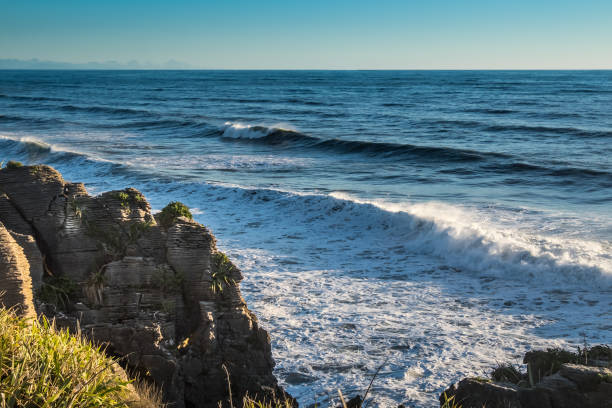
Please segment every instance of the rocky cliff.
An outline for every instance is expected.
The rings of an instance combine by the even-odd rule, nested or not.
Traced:
[[[564,350],[554,349],[527,352],[523,362],[528,370],[524,374],[512,365],[501,365],[492,372],[492,379],[476,378],[466,378],[448,388],[440,397],[440,406],[455,405],[466,408],[612,408],[612,348],[600,345],[590,348],[586,348],[576,353]],[[450,399],[452,404],[443,404]]]
[[[153,215],[146,199],[135,188],[109,192],[91,197],[82,184],[66,182],[56,170],[46,165],[0,169],[0,291],[4,305],[17,307],[21,314],[32,316],[37,312],[56,319],[57,324],[82,333],[107,346],[107,353],[121,357],[126,367],[151,379],[162,388],[166,399],[177,407],[216,407],[219,400],[228,403],[226,368],[230,376],[233,396],[237,400],[247,393],[261,399],[284,395],[274,376],[269,337],[245,303],[240,292],[241,272],[216,248],[214,236],[208,229],[171,208],[162,214]]]

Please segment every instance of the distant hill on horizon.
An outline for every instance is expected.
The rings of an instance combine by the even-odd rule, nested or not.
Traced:
[[[189,69],[193,67],[188,64],[174,60],[169,60],[164,63],[152,63],[148,62],[144,63],[134,60],[128,62],[108,61],[99,62],[95,61],[80,63],[76,63],[56,61],[41,60],[33,58],[28,60],[12,59],[0,59],[0,69]]]

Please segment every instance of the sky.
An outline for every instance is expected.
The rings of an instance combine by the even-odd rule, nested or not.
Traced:
[[[612,69],[612,0],[553,1],[545,0],[349,0],[306,1],[278,0],[161,1],[119,0],[0,0],[0,59],[59,61],[68,63],[105,62],[152,67],[165,66],[210,69]]]

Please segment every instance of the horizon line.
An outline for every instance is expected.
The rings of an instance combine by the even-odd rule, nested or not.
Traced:
[[[608,68],[0,68],[0,71],[612,71],[612,67]]]

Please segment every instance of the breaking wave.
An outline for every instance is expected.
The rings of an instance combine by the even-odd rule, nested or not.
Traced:
[[[513,227],[497,225],[490,216],[473,209],[435,202],[415,203],[394,203],[362,200],[345,194],[306,194],[268,189],[256,189],[198,182],[185,183],[171,175],[161,173],[151,174],[155,169],[145,169],[100,159],[82,152],[72,151],[61,146],[47,144],[32,138],[14,138],[2,136],[0,140],[2,151],[10,154],[11,159],[52,164],[68,177],[87,178],[87,174],[104,174],[118,178],[117,189],[127,180],[138,180],[144,190],[159,191],[159,184],[189,204],[191,197],[206,197],[214,201],[232,202],[232,206],[257,206],[258,210],[284,214],[284,222],[292,223],[299,219],[323,230],[368,231],[369,238],[392,243],[395,251],[401,246],[402,252],[431,255],[442,259],[453,267],[464,272],[491,275],[509,279],[558,280],[561,275],[564,281],[612,289],[612,244],[605,241],[593,241],[541,235]]]

